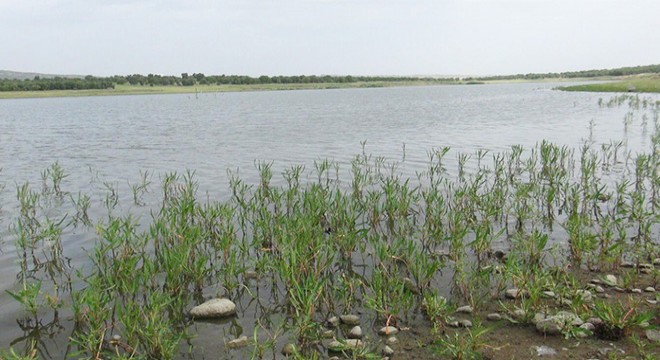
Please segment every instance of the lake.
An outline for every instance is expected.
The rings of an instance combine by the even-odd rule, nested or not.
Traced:
[[[614,95],[555,91],[553,83],[522,83],[522,84],[416,87],[193,94],[0,100],[0,187],[4,186],[0,199],[0,279],[0,349],[6,349],[11,342],[26,334],[15,324],[21,308],[4,290],[16,290],[17,256],[14,247],[14,225],[18,210],[15,187],[28,181],[37,191],[41,186],[41,172],[57,161],[67,174],[61,188],[73,196],[81,192],[91,194],[93,201],[90,212],[93,221],[102,218],[105,210],[101,202],[110,185],[117,189],[121,212],[129,211],[148,217],[150,205],[157,204],[157,190],[144,194],[146,206],[134,205],[130,186],[139,182],[141,171],[146,171],[156,189],[165,173],[194,170],[203,198],[222,199],[229,197],[227,170],[237,171],[247,183],[257,183],[258,176],[254,161],[273,162],[275,184],[283,183],[280,173],[288,166],[301,164],[313,170],[315,160],[330,158],[349,168],[351,159],[362,151],[362,141],[367,153],[401,162],[401,172],[410,177],[427,168],[428,151],[450,146],[448,173],[455,175],[457,154],[486,150],[494,154],[520,144],[528,150],[543,139],[576,149],[589,138],[598,146],[624,139],[624,118],[629,110],[625,107],[607,108],[598,106],[599,98],[607,100]],[[67,255],[75,266],[83,266],[96,237],[93,228],[77,227],[65,231],[62,241]],[[641,119],[635,118],[626,131],[626,150],[634,153],[648,149],[648,135],[639,125]],[[48,344],[52,356],[57,359],[64,351],[68,330],[57,334]],[[52,218],[74,210],[73,206],[64,204]]]

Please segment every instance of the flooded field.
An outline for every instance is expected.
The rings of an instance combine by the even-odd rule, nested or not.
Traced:
[[[0,101],[0,189],[0,288],[0,355],[9,358],[232,359],[257,358],[488,358],[657,358],[658,350],[660,260],[658,214],[660,143],[660,97],[566,93],[551,90],[552,84],[505,85],[251,93],[14,100]]]

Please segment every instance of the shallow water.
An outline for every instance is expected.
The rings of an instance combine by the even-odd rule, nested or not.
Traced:
[[[274,161],[274,184],[282,181],[278,174],[289,165],[302,164],[312,170],[314,159],[331,158],[345,165],[362,150],[360,143],[366,140],[366,152],[403,162],[400,168],[408,177],[427,169],[428,150],[450,146],[448,173],[455,174],[456,153],[473,153],[479,149],[500,152],[518,144],[528,149],[543,139],[576,148],[589,137],[597,144],[623,139],[625,108],[599,108],[598,98],[608,99],[610,95],[553,91],[554,83],[472,86],[448,86],[202,94],[198,95],[160,95],[4,100],[0,101],[0,182],[6,188],[0,194],[0,272],[5,275],[0,278],[0,348],[7,348],[10,343],[24,334],[16,323],[19,306],[4,290],[14,289],[18,268],[11,230],[17,211],[15,187],[28,180],[37,190],[41,185],[40,172],[57,160],[68,175],[61,186],[74,195],[79,191],[90,194],[95,201],[89,213],[94,221],[103,215],[105,210],[99,202],[106,194],[105,181],[117,187],[121,205],[117,212],[130,211],[147,216],[149,207],[134,206],[129,184],[137,183],[141,171],[148,171],[156,188],[164,173],[194,169],[202,193],[211,199],[226,198],[228,189],[227,169],[238,170],[241,177],[249,183],[257,182],[254,160]],[[93,248],[94,230],[82,228],[69,229],[63,236],[65,253],[75,265],[86,264],[86,250]],[[644,150],[649,141],[636,117],[626,133],[627,149],[633,152]],[[64,329],[50,342],[48,349],[55,358],[60,357],[71,329]],[[210,344],[222,338],[206,323],[195,324],[201,337],[194,342]],[[157,197],[153,192],[144,195],[148,205]],[[208,356],[215,357],[215,347],[209,346]],[[245,311],[254,316],[256,309]],[[222,331],[231,331],[228,323]],[[65,205],[63,211],[74,211]]]

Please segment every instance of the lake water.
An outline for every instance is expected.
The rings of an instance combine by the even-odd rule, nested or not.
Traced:
[[[158,184],[163,173],[195,170],[201,191],[211,198],[226,198],[228,188],[227,169],[239,169],[240,176],[248,182],[256,182],[255,160],[272,161],[275,175],[290,165],[302,164],[311,170],[315,159],[331,158],[345,164],[362,151],[361,142],[366,140],[366,152],[393,160],[405,159],[402,170],[412,177],[416,171],[425,170],[430,149],[450,146],[450,164],[459,152],[473,153],[479,149],[499,152],[519,143],[529,149],[542,139],[576,148],[590,136],[597,144],[623,139],[623,120],[628,108],[600,108],[598,98],[609,99],[612,95],[553,91],[551,82],[500,85],[415,87],[199,94],[0,100],[0,185],[5,187],[0,194],[0,318],[0,349],[6,349],[11,341],[25,334],[15,323],[20,307],[4,290],[15,289],[18,270],[11,229],[17,215],[16,186],[27,181],[39,190],[41,171],[57,161],[68,175],[63,182],[62,189],[76,195],[79,190],[97,196],[93,208],[102,208],[97,200],[105,190],[103,181],[117,186],[122,205],[132,203],[129,185],[138,181],[141,171],[149,171],[153,183]],[[93,230],[79,229],[64,233],[63,241],[67,254],[78,264],[86,262],[83,249],[91,249],[95,236]],[[649,141],[639,126],[631,126],[627,132],[628,150],[643,151]],[[147,213],[147,208],[123,205],[122,210]],[[51,349],[55,355],[63,349]]]

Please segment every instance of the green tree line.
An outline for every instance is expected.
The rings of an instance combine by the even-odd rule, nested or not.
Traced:
[[[247,85],[270,84],[296,84],[319,83],[346,83],[383,81],[392,82],[417,81],[456,82],[460,79],[439,79],[412,77],[341,76],[332,76],[328,75],[322,76],[311,75],[285,76],[265,76],[253,77],[241,75],[213,75],[207,76],[202,73],[182,73],[181,76],[151,74],[145,75],[140,74],[124,75],[117,75],[109,77],[101,77],[87,76],[83,78],[64,78],[60,77],[50,78],[41,78],[37,76],[33,79],[20,80],[0,79],[0,91],[35,91],[58,90],[106,89],[113,88],[117,85],[166,86],[222,85]]]
[[[555,73],[534,73],[496,76],[477,77],[462,79],[467,81],[474,80],[482,81],[501,80],[529,79],[566,78],[585,78],[607,76],[621,76],[654,73],[660,73],[660,64],[656,65],[649,65],[629,67],[625,67],[610,69],[589,70]]]

